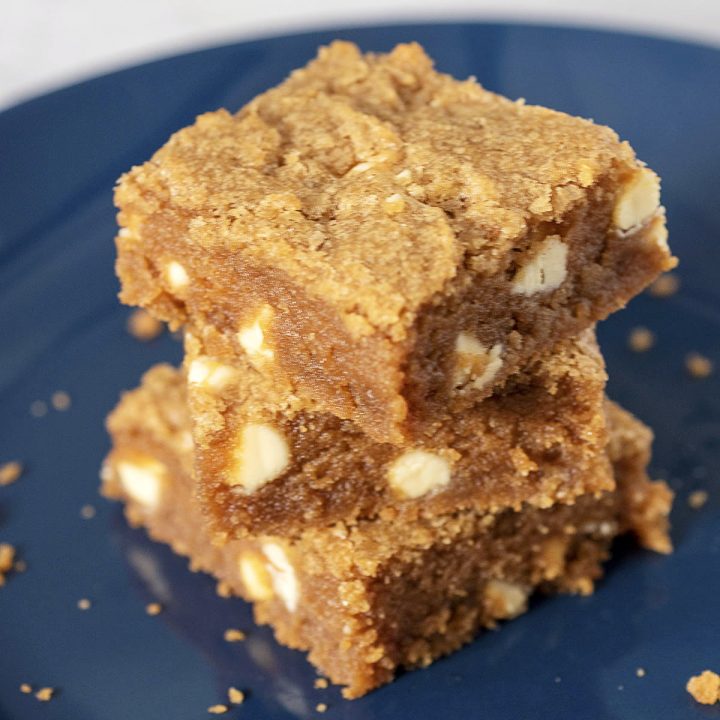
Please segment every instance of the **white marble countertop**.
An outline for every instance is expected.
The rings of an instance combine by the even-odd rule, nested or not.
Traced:
[[[84,78],[163,55],[239,39],[322,27],[327,28],[405,20],[409,21],[467,19],[507,20],[569,24],[620,29],[692,40],[720,46],[720,0],[518,0],[417,0],[311,0],[301,3],[296,0],[125,0],[116,3],[106,0],[1,0],[2,20],[0,27],[0,109],[29,97]]]

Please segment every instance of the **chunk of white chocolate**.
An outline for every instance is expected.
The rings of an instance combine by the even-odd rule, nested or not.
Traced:
[[[527,608],[528,590],[519,585],[502,580],[492,579],[485,585],[485,602],[494,618],[501,619],[511,619],[523,613]]]
[[[228,484],[240,486],[248,493],[252,493],[264,485],[280,476],[289,465],[290,457],[290,450],[284,437],[277,429],[267,424],[250,424],[243,427],[239,434],[237,445],[234,454],[234,466],[227,479]]]
[[[176,261],[170,261],[165,268],[165,273],[169,286],[176,291],[185,288],[189,283],[189,276],[184,266]]]
[[[236,376],[236,372],[234,368],[224,364],[205,356],[201,356],[194,359],[189,365],[187,378],[189,383],[216,390],[220,390],[231,382]]]
[[[620,230],[624,232],[643,224],[657,211],[660,205],[660,181],[657,175],[647,168],[641,168],[622,189],[616,201],[613,213],[613,224]]]
[[[266,562],[256,553],[250,552],[246,552],[241,554],[238,560],[238,565],[241,579],[247,594],[251,600],[256,601],[268,600],[274,596],[272,581]]]
[[[282,599],[288,611],[294,612],[297,607],[299,595],[299,585],[295,571],[284,550],[278,543],[267,542],[262,545],[262,550],[269,561],[267,568],[270,574],[275,594]]]
[[[554,290],[559,287],[565,279],[567,274],[567,263],[568,247],[557,234],[545,238],[537,248],[533,248],[529,258],[517,271],[513,279],[511,291],[515,294],[528,295]]]
[[[152,457],[138,454],[130,459],[118,460],[115,466],[119,481],[125,493],[134,501],[150,512],[156,510],[159,506],[166,478],[166,469],[164,465]]]
[[[241,328],[237,335],[239,344],[247,354],[252,363],[256,365],[266,362],[274,358],[274,351],[267,342],[266,337],[267,329],[272,320],[272,316],[273,312],[271,306],[264,306],[251,323]]]
[[[469,333],[461,332],[456,339],[455,349],[456,353],[453,383],[455,388],[469,389],[470,388],[479,390],[491,383],[502,366],[502,344],[498,343],[488,348]]]
[[[410,450],[399,456],[389,467],[387,476],[389,484],[397,494],[404,498],[414,499],[445,486],[451,481],[451,469],[448,460],[439,455],[423,450]]]

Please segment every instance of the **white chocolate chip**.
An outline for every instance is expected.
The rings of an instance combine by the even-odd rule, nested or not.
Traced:
[[[202,356],[193,360],[189,365],[187,378],[189,383],[210,388],[214,390],[219,390],[226,386],[235,378],[236,374],[235,369],[229,366],[207,357]]]
[[[234,454],[235,458],[235,465],[228,479],[230,485],[240,485],[247,493],[251,493],[280,476],[289,464],[290,454],[288,445],[282,434],[270,425],[264,424],[250,424],[242,427],[238,444]]]
[[[276,543],[267,542],[262,545],[262,550],[270,563],[268,567],[275,593],[282,599],[287,609],[292,613],[296,609],[299,595],[299,584],[294,569],[282,547]]]
[[[529,260],[517,270],[512,283],[512,290],[513,294],[532,295],[536,293],[550,291],[559,287],[565,279],[567,272],[567,261],[568,247],[556,234],[544,239],[537,248],[532,250],[532,254]]]
[[[265,361],[272,360],[274,356],[274,352],[271,347],[267,344],[265,336],[266,330],[272,319],[272,307],[265,305],[252,323],[242,328],[238,333],[238,342],[248,355],[253,364],[257,365]]]
[[[173,290],[179,290],[187,286],[189,282],[189,276],[184,266],[176,261],[171,261],[166,265],[165,272],[168,283]]]
[[[266,600],[272,598],[274,594],[272,584],[272,580],[266,564],[257,554],[248,552],[241,554],[238,563],[240,575],[245,589],[250,599],[254,601]]]
[[[429,492],[445,486],[450,482],[451,470],[449,462],[444,458],[436,454],[422,450],[411,450],[400,455],[390,466],[388,472],[388,481],[391,487],[402,497],[412,499],[420,497]]]
[[[502,366],[502,353],[503,347],[501,343],[497,343],[489,349],[469,333],[462,332],[457,335],[455,347],[456,353],[453,383],[455,388],[472,389],[480,390],[492,382]]]
[[[405,208],[405,201],[399,193],[394,193],[383,200],[383,209],[387,215],[392,216],[402,213]]]
[[[660,181],[657,175],[647,168],[641,168],[623,188],[616,202],[613,212],[613,223],[620,231],[627,231],[646,222],[658,209],[660,205]]]
[[[501,619],[511,619],[523,613],[527,608],[528,591],[522,586],[502,580],[492,579],[485,585],[485,602],[494,618]]]
[[[159,505],[165,481],[166,469],[164,465],[150,456],[142,456],[138,455],[130,460],[119,460],[116,464],[116,471],[121,485],[123,489],[131,499],[150,511],[156,510]]]
[[[352,167],[348,172],[348,174],[356,174],[364,172],[368,170],[372,167],[371,163],[367,162],[361,162]]]

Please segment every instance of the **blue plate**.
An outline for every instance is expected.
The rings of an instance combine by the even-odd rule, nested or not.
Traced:
[[[111,720],[206,717],[207,706],[223,701],[229,684],[249,690],[247,704],[229,715],[268,720],[314,716],[317,702],[328,703],[327,718],[431,718],[643,720],[715,717],[685,693],[686,678],[708,667],[720,668],[720,372],[705,380],[691,379],[683,368],[685,353],[699,350],[720,365],[720,52],[709,48],[622,34],[514,25],[457,24],[384,27],[308,34],[245,43],[183,55],[95,79],[34,100],[0,114],[0,462],[17,458],[27,464],[22,480],[0,490],[0,539],[16,544],[29,567],[0,590],[0,719]],[[112,187],[117,175],[148,157],[173,131],[191,122],[198,113],[221,106],[235,109],[312,57],[317,46],[338,36],[354,40],[366,49],[387,50],[397,41],[420,40],[443,70],[462,77],[473,74],[490,89],[588,117],[616,128],[663,177],[673,248],[682,260],[680,293],[664,301],[643,295],[601,327],[601,337],[610,371],[612,395],[652,425],[656,432],[655,475],[668,478],[679,494],[673,517],[676,554],[664,558],[621,545],[594,597],[563,597],[538,601],[531,612],[426,670],[405,674],[393,684],[353,703],[341,700],[337,689],[313,690],[314,672],[303,655],[276,645],[268,628],[253,628],[248,607],[238,600],[219,600],[209,578],[187,572],[185,561],[126,527],[118,507],[97,498],[98,468],[109,444],[102,423],[123,388],[133,387],[152,362],[180,359],[180,347],[168,336],[143,345],[125,333],[126,310],[115,299]],[[625,342],[630,328],[643,324],[656,331],[657,345],[645,354],[632,353]],[[35,400],[47,403],[55,390],[70,392],[73,407],[35,418],[29,408]],[[18,691],[21,682],[60,688],[57,697],[45,705]],[[687,508],[687,494],[698,487],[709,491],[709,502],[700,511]],[[246,643],[226,644],[221,637],[227,627],[242,627],[250,633]],[[158,598],[167,608],[158,618],[147,617],[143,605]],[[98,507],[94,519],[81,519],[80,508],[88,502]],[[92,599],[92,608],[82,613],[75,605],[83,596]]]

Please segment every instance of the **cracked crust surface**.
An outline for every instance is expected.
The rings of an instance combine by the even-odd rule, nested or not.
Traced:
[[[186,440],[190,425],[181,373],[165,365],[149,371],[141,388],[126,394],[108,422],[114,445],[103,469],[103,493],[123,501],[130,523],[146,527],[151,536],[190,558],[191,567],[215,574],[224,589],[254,602],[257,621],[271,624],[281,643],[309,651],[309,660],[334,682],[346,686],[345,696],[355,698],[392,679],[398,667],[422,667],[471,640],[478,630],[523,612],[533,591],[591,593],[615,535],[632,530],[646,546],[664,552],[670,549],[667,518],[672,496],[664,483],[650,483],[645,473],[651,435],[647,428],[611,402],[607,407],[612,439],[607,450],[616,472],[617,490],[579,498],[575,505],[558,505],[545,509],[525,507],[492,515],[467,511],[406,523],[380,519],[351,526],[341,523],[306,532],[293,541],[275,535],[213,543],[194,495],[193,448]],[[158,504],[150,508],[129,494],[123,486],[121,464],[128,460],[148,459],[162,467],[167,486]]]
[[[660,208],[636,227],[613,229],[613,210],[622,190],[642,170],[631,149],[607,128],[540,107],[527,106],[486,91],[473,80],[458,81],[433,69],[431,61],[417,44],[401,45],[387,55],[361,54],[353,44],[338,42],[321,49],[316,59],[233,115],[223,110],[201,116],[194,125],[175,134],[151,161],[123,176],[116,192],[120,223],[118,268],[124,302],[143,305],[175,326],[191,318],[199,325],[212,323],[234,335],[265,303],[274,309],[275,370],[338,416],[353,419],[378,440],[398,442],[448,405],[452,359],[448,353],[458,333],[469,331],[486,346],[503,345],[503,367],[485,387],[475,387],[474,399],[482,397],[535,354],[560,337],[573,334],[617,308],[673,263],[665,242],[664,220]],[[551,234],[561,239],[567,269],[552,275],[568,279],[539,294],[513,292],[513,279]]]

